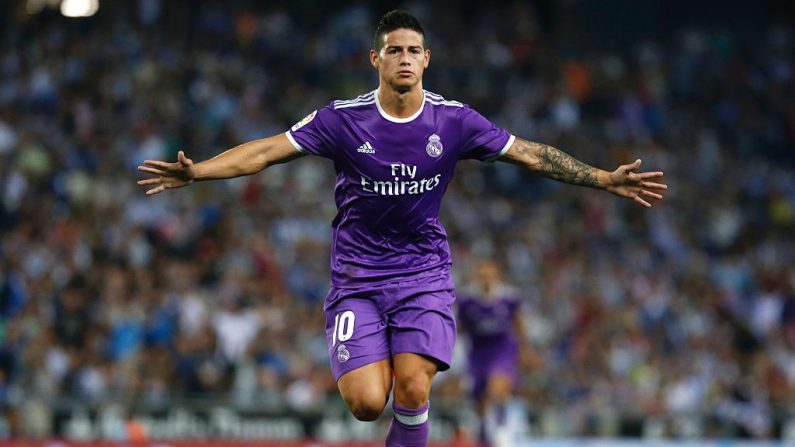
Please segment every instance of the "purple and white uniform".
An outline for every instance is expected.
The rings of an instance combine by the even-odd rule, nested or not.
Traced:
[[[455,296],[449,271],[451,265],[450,252],[445,231],[438,218],[442,196],[452,178],[457,160],[469,158],[490,161],[505,153],[515,138],[465,105],[426,91],[420,109],[410,118],[394,118],[382,110],[376,90],[352,100],[336,101],[312,113],[285,133],[297,150],[334,160],[336,173],[335,200],[338,212],[332,223],[333,237],[331,252],[332,287],[325,302],[327,336],[333,374],[336,380],[346,372],[402,352],[410,352],[430,356],[440,361],[443,370],[448,366],[455,338],[455,322],[451,306]]]
[[[468,334],[471,344],[468,359],[469,368],[473,381],[473,394],[476,399],[481,398],[487,387],[489,376],[495,373],[501,373],[511,378],[515,383],[518,379],[518,363],[519,345],[513,323],[519,309],[520,303],[516,290],[502,285],[493,298],[483,298],[471,293],[463,294],[458,301],[458,318],[464,332]]]

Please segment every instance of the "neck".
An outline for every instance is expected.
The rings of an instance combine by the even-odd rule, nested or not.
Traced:
[[[397,118],[406,118],[411,116],[418,111],[422,104],[424,97],[421,83],[408,90],[404,91],[399,90],[381,83],[378,90],[379,99],[382,109],[389,114]]]

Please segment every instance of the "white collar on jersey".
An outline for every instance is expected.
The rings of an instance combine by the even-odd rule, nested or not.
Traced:
[[[375,103],[379,112],[383,118],[389,121],[397,123],[407,123],[412,121],[418,117],[422,112],[424,108],[426,98],[424,88],[422,91],[423,96],[421,104],[419,109],[412,115],[408,117],[404,118],[399,118],[389,115],[382,107],[380,101],[379,93],[380,88],[375,89]]]

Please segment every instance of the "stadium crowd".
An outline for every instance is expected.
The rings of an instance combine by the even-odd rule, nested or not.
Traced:
[[[198,161],[242,142],[282,132],[317,107],[373,89],[377,78],[366,60],[378,11],[361,3],[294,14],[290,6],[237,8],[222,5],[144,0],[101,5],[99,16],[76,23],[47,10],[34,14],[0,1],[0,99],[0,433],[4,435],[49,435],[55,409],[78,402],[126,401],[162,409],[179,400],[212,396],[239,406],[317,413],[340,404],[328,369],[322,303],[329,284],[328,256],[334,171],[325,160],[309,157],[249,178],[199,184],[150,198],[135,186],[137,165],[144,159],[174,159],[179,148]],[[462,162],[443,203],[443,221],[449,233],[459,287],[465,287],[470,269],[478,259],[496,258],[509,280],[522,289],[527,343],[520,391],[536,434],[587,434],[778,437],[788,428],[795,400],[795,49],[792,27],[771,27],[744,35],[729,29],[683,28],[662,39],[642,39],[617,51],[594,42],[572,42],[543,28],[528,2],[513,2],[506,8],[469,10],[417,4],[409,7],[425,25],[432,57],[424,88],[469,104],[514,134],[556,146],[589,163],[609,169],[639,156],[647,168],[664,170],[671,190],[663,203],[649,211],[606,194],[538,179],[509,165]],[[432,400],[440,407],[461,397],[467,369],[460,362],[441,376]]]

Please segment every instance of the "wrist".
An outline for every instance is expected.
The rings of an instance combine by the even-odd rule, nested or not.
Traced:
[[[192,175],[191,181],[201,181],[203,178],[201,163],[194,163],[190,168]]]
[[[611,173],[601,169],[598,169],[596,176],[597,181],[596,186],[601,189],[606,189],[612,185]]]

